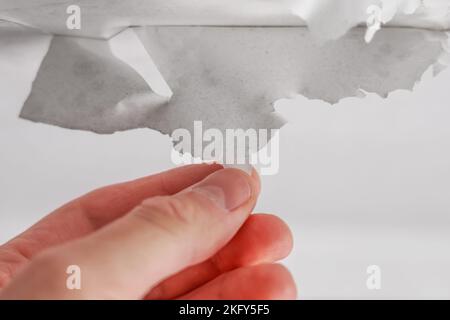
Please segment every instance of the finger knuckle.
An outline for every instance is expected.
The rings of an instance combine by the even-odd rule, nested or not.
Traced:
[[[147,217],[151,217],[155,216],[173,219],[182,222],[188,222],[190,208],[189,204],[183,202],[179,199],[175,197],[162,197],[160,198],[155,198],[145,201],[141,204],[140,209],[141,214]]]

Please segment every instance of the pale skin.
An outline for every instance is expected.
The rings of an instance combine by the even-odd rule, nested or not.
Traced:
[[[296,299],[296,287],[288,270],[276,262],[286,257],[292,249],[292,236],[286,224],[274,215],[252,213],[260,191],[260,180],[255,170],[249,175],[237,169],[225,169],[219,165],[191,165],[140,179],[98,189],[67,204],[53,212],[23,233],[0,247],[0,299],[285,299]],[[81,290],[69,290],[66,285],[67,275],[66,270],[69,265],[78,265],[81,271]]]

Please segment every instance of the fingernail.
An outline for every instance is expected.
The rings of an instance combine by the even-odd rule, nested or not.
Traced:
[[[231,211],[239,207],[249,200],[252,194],[252,188],[248,178],[242,173],[235,169],[224,169],[214,173],[201,182],[192,189],[194,191],[200,193],[216,203],[217,205],[226,210]]]

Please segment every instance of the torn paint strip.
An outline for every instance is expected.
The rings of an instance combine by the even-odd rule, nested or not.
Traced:
[[[441,42],[429,40],[432,34],[438,39],[442,33],[412,29],[394,28],[382,29],[369,45],[364,42],[364,28],[353,29],[342,38],[322,45],[316,43],[307,28],[271,28],[175,27],[147,27],[135,30],[173,92],[173,97],[167,102],[158,98],[136,72],[133,82],[122,82],[124,64],[115,65],[114,56],[109,56],[110,66],[105,65],[95,72],[92,68],[102,63],[98,49],[95,56],[99,61],[86,60],[85,49],[75,38],[71,44],[65,37],[56,37],[48,55],[35,81],[35,90],[26,103],[21,116],[26,119],[57,125],[68,128],[106,133],[137,128],[151,128],[170,135],[177,127],[193,130],[192,126],[195,120],[203,121],[205,128],[216,128],[223,130],[230,128],[280,128],[284,122],[274,111],[273,105],[278,99],[294,97],[299,94],[312,99],[319,99],[335,104],[342,98],[360,95],[361,90],[387,96],[391,91],[399,89],[411,89],[425,71],[441,57],[443,50]],[[113,79],[106,87],[93,83],[84,83],[84,78],[99,82],[102,78]],[[72,69],[63,66],[86,66],[69,75]],[[77,85],[71,92],[68,83]],[[74,53],[70,55],[63,54],[69,49]],[[102,41],[90,40],[100,46]],[[84,100],[77,99],[81,91]],[[54,97],[48,98],[51,89]],[[62,97],[57,92],[66,93]]]
[[[39,0],[30,4],[21,0],[0,3],[0,17],[40,28],[54,34],[69,34],[76,37],[56,36],[37,76],[21,114],[23,118],[68,128],[107,133],[144,127],[154,129],[169,135],[179,127],[193,130],[192,125],[196,120],[204,121],[206,128],[280,128],[284,122],[274,111],[273,102],[298,95],[334,103],[345,97],[360,96],[362,92],[374,92],[385,97],[396,89],[411,89],[431,65],[437,73],[448,64],[448,35],[443,31],[450,26],[449,2],[440,0],[341,0],[297,0],[197,1],[188,3],[178,0],[152,0],[145,3],[135,0],[123,1],[89,0],[70,1],[86,9],[81,32],[64,30],[63,11],[69,1]],[[171,24],[218,25],[223,26],[163,26]],[[127,26],[162,24],[132,29]],[[368,30],[354,27],[368,24]],[[89,39],[85,36],[104,39]]]
[[[132,28],[128,28],[108,41],[112,54],[127,64],[137,72],[146,82],[153,92],[168,100],[172,97],[173,93],[171,89],[161,74],[158,68],[138,37]]]

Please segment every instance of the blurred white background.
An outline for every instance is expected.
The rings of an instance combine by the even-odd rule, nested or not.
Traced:
[[[301,98],[277,103],[277,109],[290,121],[281,132],[280,174],[262,177],[263,190],[257,211],[275,213],[285,219],[292,228],[296,240],[294,252],[286,261],[297,281],[301,298],[450,298],[450,69],[435,78],[422,82],[414,92],[396,91],[386,100],[374,95],[362,99],[354,98],[346,99],[334,106]],[[31,84],[33,64],[38,54],[21,50],[23,63],[2,61],[0,79],[0,242],[6,241],[63,203],[96,187],[150,174],[172,167],[170,159],[171,144],[169,138],[151,130],[142,129],[105,136],[32,123],[18,118],[18,114]],[[380,290],[368,290],[366,286],[366,268],[370,265],[380,265],[382,274]]]

